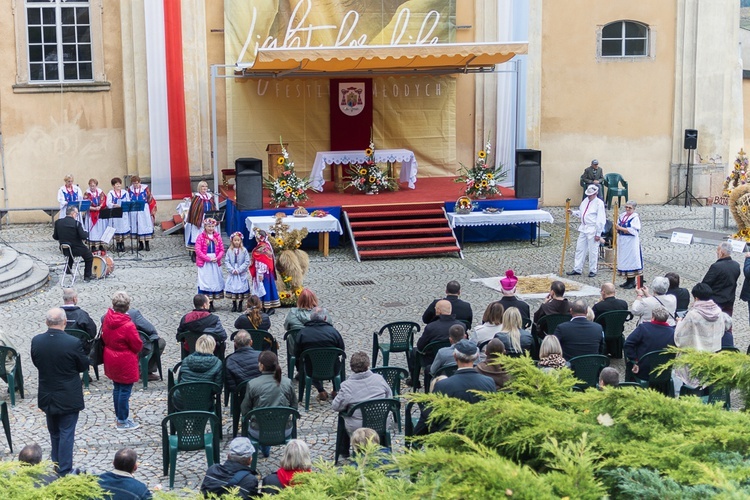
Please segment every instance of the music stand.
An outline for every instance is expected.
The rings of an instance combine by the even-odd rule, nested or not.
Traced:
[[[123,217],[123,211],[121,207],[117,206],[112,208],[103,207],[100,211],[99,218],[103,220],[107,220],[107,228],[112,227],[112,223],[111,220]],[[111,246],[111,239],[108,241],[104,240],[107,244]]]
[[[82,200],[78,202],[74,202],[78,207],[79,212],[88,212],[90,209],[91,205],[91,201],[89,200]]]
[[[137,213],[144,210],[145,206],[145,201],[125,201],[121,203],[123,213]],[[133,232],[131,227],[130,235],[131,251],[131,255],[133,252]],[[141,260],[139,253],[139,248],[140,247],[136,246],[136,255],[135,260]],[[136,214],[136,240],[138,237],[138,218]]]

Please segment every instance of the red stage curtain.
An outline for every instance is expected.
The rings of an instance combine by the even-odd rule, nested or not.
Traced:
[[[372,79],[358,79],[330,79],[330,138],[332,151],[338,151],[366,149],[369,145],[373,120],[373,108]],[[335,169],[331,169],[333,181],[335,179]]]

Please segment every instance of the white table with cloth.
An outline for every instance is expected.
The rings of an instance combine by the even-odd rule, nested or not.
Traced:
[[[319,238],[319,250],[327,257],[329,253],[329,233],[337,230],[339,234],[344,234],[339,220],[330,214],[323,217],[315,217],[311,216],[301,217],[290,216],[284,217],[283,222],[289,226],[290,230],[301,229],[305,228],[310,233],[322,233]],[[276,223],[276,217],[272,216],[250,216],[246,218],[246,226],[249,232],[251,238],[253,238],[255,227],[267,231]]]
[[[452,228],[462,227],[462,229],[467,226],[483,226],[504,225],[527,224],[533,224],[536,230],[531,233],[532,242],[536,231],[537,242],[539,242],[540,222],[554,222],[552,215],[548,211],[538,210],[507,210],[497,213],[473,212],[466,214],[460,214],[453,212],[448,212],[447,215]],[[461,242],[463,246],[463,232]]]
[[[311,189],[322,193],[324,183],[323,172],[327,165],[337,165],[337,189],[343,191],[341,164],[363,164],[366,159],[365,150],[352,150],[350,151],[325,151],[317,153],[311,173]],[[375,149],[374,158],[376,163],[388,163],[389,176],[393,176],[392,165],[397,162],[401,164],[399,183],[407,182],[409,188],[414,189],[417,178],[418,163],[412,150],[401,149]]]

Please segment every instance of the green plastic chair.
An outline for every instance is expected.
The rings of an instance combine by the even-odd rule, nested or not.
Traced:
[[[271,350],[274,354],[278,354],[278,344],[272,334],[265,330],[250,329],[246,330],[252,339],[252,346],[254,350],[259,351]],[[230,340],[233,341],[239,330],[231,333]]]
[[[428,358],[434,358],[438,350],[444,347],[448,347],[452,344],[446,339],[445,341],[437,341],[427,344],[422,351],[415,349],[415,361],[412,372],[412,388],[417,388],[419,384],[419,373],[425,359]],[[424,389],[426,393],[429,392],[429,387],[432,377],[429,368],[425,366],[424,375]]]
[[[413,416],[413,409],[415,405],[419,411],[420,407],[415,401],[409,401],[405,407],[405,411],[404,434],[405,438],[410,438],[414,436],[414,430],[419,420],[419,416]],[[406,439],[405,443],[408,448],[412,448],[412,443],[410,439]]]
[[[643,388],[639,383],[635,382],[631,382],[625,381],[627,382],[621,382],[615,387],[618,388],[636,388],[641,389]]]
[[[633,314],[628,310],[609,311],[602,314],[594,321],[602,326],[604,333],[606,354],[615,359],[622,359],[623,355],[624,337],[624,324],[633,318]]]
[[[0,379],[4,380],[8,385],[8,389],[10,397],[11,406],[15,406],[15,392],[18,391],[22,399],[24,399],[23,374],[22,370],[21,359],[16,350],[10,347],[4,346],[0,346]],[[5,361],[9,355],[15,358],[15,363],[13,368],[10,372],[6,371]]]
[[[373,429],[378,433],[380,440],[381,446],[391,448],[391,438],[387,423],[389,414],[397,415],[400,414],[400,404],[399,400],[391,398],[369,400],[352,405],[346,412],[339,413],[338,420],[334,464],[337,465],[340,453],[339,448],[340,441],[347,432],[345,427],[344,416],[352,416],[356,411],[360,411],[362,415],[362,427]]]
[[[414,335],[419,332],[421,328],[419,324],[407,321],[401,321],[387,324],[378,331],[373,333],[372,362],[373,367],[377,365],[378,352],[382,353],[383,359],[383,366],[389,366],[389,357],[390,353],[405,352],[407,357],[407,363],[411,363]],[[380,342],[380,337],[386,332],[388,332],[388,342]]]
[[[88,332],[81,330],[73,328],[67,328],[64,332],[77,338],[81,341],[83,345],[89,344],[95,339]],[[88,370],[82,374],[82,378],[85,388],[89,388],[90,377]],[[97,382],[99,379],[99,373],[98,366],[92,364],[94,371]]]
[[[161,421],[162,433],[163,465],[163,476],[169,474],[169,486],[171,490],[174,486],[174,478],[176,467],[176,459],[179,451],[190,451],[205,450],[208,467],[220,461],[219,453],[220,449],[220,438],[216,428],[220,426],[220,418],[211,412],[201,411],[185,411],[168,415]],[[210,432],[206,432],[206,425],[210,425]]]
[[[649,378],[646,381],[632,375],[635,381],[645,388],[652,388],[670,397],[674,397],[674,385],[672,382],[672,372],[671,368],[661,370],[662,365],[674,359],[676,355],[675,353],[670,353],[665,350],[657,350],[645,354],[639,361],[639,365],[648,359],[650,366]]]
[[[436,372],[435,377],[442,376],[450,377],[457,371],[458,367],[455,363],[450,365],[447,365],[442,367]],[[425,387],[425,392],[428,392],[429,387]]]
[[[156,359],[156,364],[160,379],[163,381],[161,358],[158,347],[158,340],[151,340],[148,334],[142,331],[138,330],[140,336],[145,345],[147,342],[152,344],[152,349],[148,354],[139,356],[139,365],[140,373],[143,389],[148,389],[148,378],[149,372],[148,367],[149,363],[152,358]]]
[[[610,209],[612,200],[615,196],[618,198],[618,206],[622,206],[621,198],[624,197],[627,203],[628,197],[628,182],[624,180],[620,174],[616,173],[607,173],[604,176],[603,184],[607,187],[606,200],[607,209]]]
[[[542,317],[539,321],[537,331],[540,339],[547,335],[552,335],[559,324],[572,320],[572,315],[568,314],[550,314]]]
[[[728,388],[718,388],[710,386],[705,389],[707,389],[708,394],[702,397],[703,402],[707,404],[719,404],[726,410],[731,410],[730,391]]]
[[[168,414],[177,413],[187,411],[213,411],[221,423],[221,401],[220,397],[221,387],[217,384],[210,382],[185,382],[176,384],[168,390]],[[218,431],[221,439],[222,430],[220,426]]]
[[[251,469],[256,471],[258,450],[262,446],[277,446],[286,444],[289,440],[297,438],[297,421],[300,417],[299,413],[296,409],[289,407],[266,407],[252,410],[244,415],[242,419],[242,435],[250,439],[255,449],[252,460]],[[258,438],[256,439],[249,434],[250,420],[254,420],[258,427]],[[287,425],[291,419],[292,426],[289,436],[287,436]]]
[[[312,380],[316,380],[320,381],[331,380],[335,391],[339,390],[344,370],[344,361],[346,357],[346,353],[341,349],[335,348],[314,348],[303,351],[300,356],[302,369],[305,371],[299,375],[299,388],[300,400],[304,387],[305,401],[305,410],[309,411],[309,403],[312,384]],[[307,373],[307,369],[306,364],[310,361],[312,373]],[[341,365],[339,371],[336,371],[335,366],[340,359]]]
[[[391,388],[394,396],[400,396],[401,384],[401,380],[409,380],[409,373],[406,369],[399,367],[382,366],[373,368],[370,370],[374,373],[380,374],[384,378]]]
[[[232,434],[233,438],[237,436],[241,415],[241,405],[245,397],[247,384],[250,380],[246,380],[241,382],[230,395],[230,412],[232,416]]]
[[[283,339],[286,343],[287,375],[290,380],[293,380],[296,363],[296,358],[295,354],[296,348],[296,344],[300,329],[293,329],[285,332]]]
[[[573,357],[569,361],[570,367],[573,372],[575,377],[584,383],[575,385],[585,390],[590,387],[598,387],[599,375],[602,369],[610,365],[610,361],[607,356],[596,354],[591,354]]]

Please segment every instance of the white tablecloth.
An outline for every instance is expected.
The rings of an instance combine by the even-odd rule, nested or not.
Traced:
[[[363,164],[366,158],[364,150],[354,150],[350,151],[331,151],[317,152],[311,174],[311,188],[316,191],[322,191],[324,182],[323,173],[327,165],[338,164]],[[418,165],[413,152],[405,149],[375,149],[375,161],[379,163],[392,163],[397,162],[401,163],[401,169],[399,179],[399,183],[408,182],[409,188],[414,189],[417,178],[417,173]]]
[[[301,217],[287,216],[282,221],[289,226],[290,230],[306,228],[310,233],[332,232],[336,231],[340,234],[343,234],[343,230],[338,219],[330,214],[323,217]],[[255,226],[266,231],[275,224],[276,218],[272,216],[257,216],[246,218],[246,226],[252,239]]]
[[[448,212],[447,214],[451,227],[455,228],[459,226],[509,225],[514,224],[535,223],[546,222],[553,223],[553,218],[550,213],[543,210],[504,210],[503,212],[493,214],[481,212],[472,212],[468,214],[458,214],[454,212]]]

